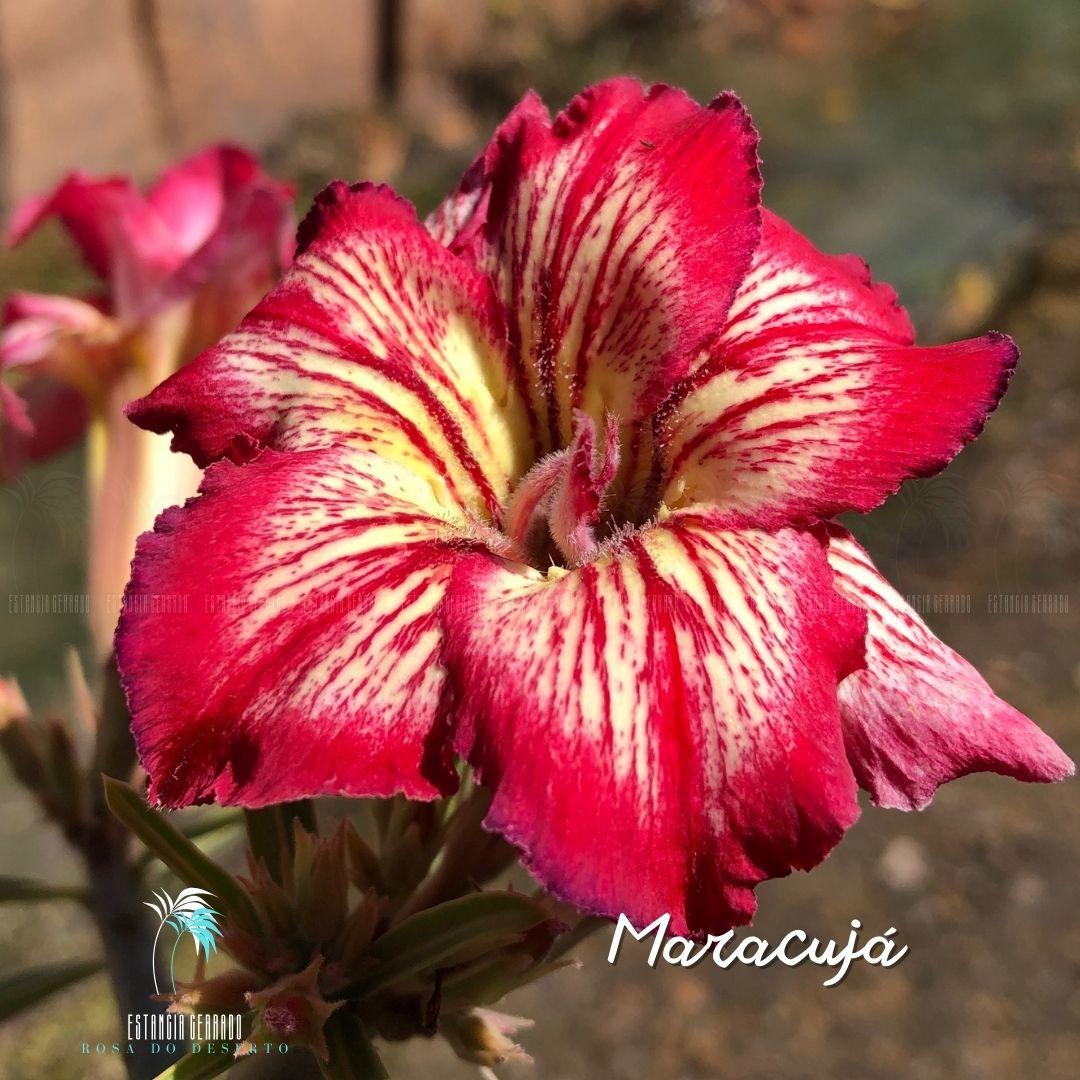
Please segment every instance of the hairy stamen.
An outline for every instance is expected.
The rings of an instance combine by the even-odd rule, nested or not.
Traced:
[[[598,441],[595,422],[586,413],[575,412],[573,437],[569,447],[548,455],[533,466],[516,488],[507,507],[505,530],[522,557],[528,559],[544,546],[543,526],[568,566],[579,566],[594,556],[598,547],[596,525],[601,515],[604,497],[616,475],[619,463],[619,426],[616,416],[607,415],[602,443]]]

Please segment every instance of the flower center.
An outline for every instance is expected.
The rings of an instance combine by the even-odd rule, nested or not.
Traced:
[[[619,425],[616,417],[608,414],[601,439],[591,417],[581,412],[575,412],[572,443],[564,449],[550,454],[538,461],[521,480],[508,501],[504,528],[520,557],[541,569],[552,564],[579,566],[595,556],[602,538],[598,532],[605,496],[617,473],[619,464]]]

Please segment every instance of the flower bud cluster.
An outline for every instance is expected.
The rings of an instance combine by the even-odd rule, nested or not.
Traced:
[[[397,799],[371,805],[376,826],[370,842],[349,818],[320,835],[311,806],[295,804],[248,812],[248,873],[234,879],[244,900],[240,904],[218,894],[226,918],[220,947],[238,966],[207,978],[205,962],[199,964],[193,982],[182,984],[169,1005],[174,1011],[247,1013],[250,1033],[237,1055],[266,1040],[304,1048],[332,1067],[337,1043],[377,1037],[391,1041],[442,1034],[460,1057],[482,1067],[513,1058],[528,1059],[509,1037],[526,1023],[486,1009],[517,987],[574,962],[559,958],[558,942],[570,930],[547,899],[507,889],[482,889],[480,884],[506,869],[514,851],[480,829],[488,795],[466,784],[461,795],[432,805]]]

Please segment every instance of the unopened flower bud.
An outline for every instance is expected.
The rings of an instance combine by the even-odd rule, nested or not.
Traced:
[[[309,941],[317,945],[322,945],[332,940],[338,933],[345,919],[349,884],[346,870],[344,829],[340,828],[329,838],[322,840],[316,845],[309,874],[296,881],[297,915],[299,926]]]
[[[45,766],[43,752],[39,739],[30,722],[30,710],[15,678],[0,678],[0,749],[7,759],[14,775],[25,787],[40,793],[45,785]]]
[[[291,932],[295,924],[295,916],[292,904],[288,896],[279,884],[273,880],[264,862],[253,858],[250,862],[251,878],[243,883],[250,896],[262,925],[273,935],[285,935]]]
[[[87,790],[85,776],[78,762],[71,733],[66,722],[58,717],[50,717],[45,724],[45,735],[48,773],[52,799],[60,809],[65,821],[77,821],[85,811]]]
[[[351,911],[345,921],[338,937],[336,952],[340,959],[340,965],[345,977],[356,970],[364,958],[371,943],[375,928],[383,903],[374,889],[369,889]]]
[[[348,855],[349,874],[352,884],[363,892],[370,887],[381,888],[382,876],[379,858],[377,854],[362,836],[351,821],[345,821],[345,842]]]
[[[409,822],[385,848],[382,860],[386,893],[393,899],[405,898],[425,876],[430,863],[430,857],[423,839],[421,825],[416,822]]]
[[[531,1063],[532,1059],[512,1038],[518,1031],[533,1026],[533,1020],[508,1015],[485,1009],[474,1009],[467,1012],[444,1017],[440,1023],[440,1030],[458,1056],[469,1063],[488,1068],[510,1061]]]
[[[65,654],[65,670],[72,716],[80,733],[91,737],[96,734],[98,726],[98,717],[93,695],[78,651],[73,647],[69,647]]]
[[[293,841],[290,859],[286,860],[284,879],[286,888],[295,900],[309,877],[314,859],[318,837],[307,830],[298,819],[293,819]]]

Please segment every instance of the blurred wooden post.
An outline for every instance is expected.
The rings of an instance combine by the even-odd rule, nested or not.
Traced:
[[[391,106],[397,103],[400,87],[401,65],[401,33],[404,2],[400,0],[377,0],[378,22],[377,32],[376,83],[380,102],[385,106]]]
[[[134,35],[140,51],[152,95],[159,137],[172,154],[176,152],[179,136],[179,123],[172,101],[164,53],[160,36],[160,23],[158,7],[158,0],[131,0]]]

